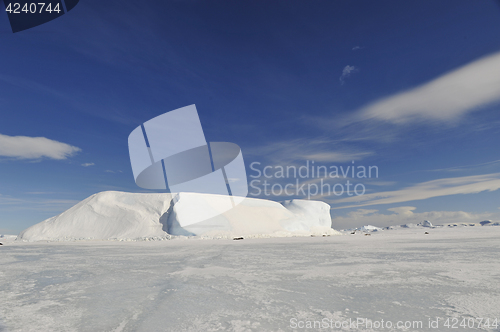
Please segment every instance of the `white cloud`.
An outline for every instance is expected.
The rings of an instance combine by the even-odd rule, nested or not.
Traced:
[[[8,157],[22,159],[36,159],[44,157],[59,160],[67,158],[82,150],[80,148],[43,137],[11,136],[4,135],[0,134],[0,157]]]
[[[345,79],[351,76],[351,74],[355,73],[356,72],[360,69],[354,66],[346,65],[348,66],[345,66],[342,72],[342,74],[339,78],[339,80],[342,86],[345,82]]]
[[[376,101],[359,110],[357,116],[358,120],[377,119],[394,123],[404,123],[415,120],[431,120],[444,122],[455,121],[467,113],[478,110],[480,107],[500,101],[500,52],[495,54],[482,58],[441,76],[429,82],[414,88]]]
[[[80,165],[84,167],[94,166],[96,164],[92,163],[84,163]]]
[[[399,190],[382,192],[370,194],[366,194],[362,196],[355,196],[332,201],[333,204],[352,203],[358,204],[334,208],[333,209],[374,205],[381,204],[389,204],[428,199],[434,197],[445,196],[459,194],[465,194],[478,193],[484,191],[494,191],[500,189],[500,173],[482,175],[440,179],[421,183]]]
[[[476,214],[462,211],[433,211],[418,213],[414,212],[417,207],[407,206],[392,208],[386,210],[392,213],[387,214],[381,213],[377,210],[358,209],[349,213],[344,217],[340,216],[332,218],[332,224],[335,229],[355,228],[365,225],[374,225],[380,227],[413,223],[415,224],[427,220],[431,221],[434,225],[454,223],[477,223],[483,220],[492,218],[493,214],[487,213]],[[499,217],[495,214],[494,218]]]

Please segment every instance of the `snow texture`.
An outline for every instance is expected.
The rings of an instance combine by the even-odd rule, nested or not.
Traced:
[[[292,236],[317,234],[333,235],[339,233],[331,229],[330,206],[324,202],[301,200],[293,200],[280,203],[263,199],[246,198],[234,208],[224,212],[227,196],[191,193],[167,194],[143,194],[108,191],[93,195],[57,216],[48,219],[21,232],[18,238],[24,241],[106,240],[113,239],[119,240],[142,239],[146,238],[157,239],[167,239],[173,236],[203,236],[207,238],[228,238],[245,236],[260,237]],[[199,220],[212,215],[216,216],[192,225],[191,220]]]
[[[143,242],[87,241],[79,242],[26,243],[17,241],[0,247],[0,319],[9,332],[42,331],[60,332],[115,331],[121,332],[164,331],[180,332],[185,331],[394,331],[480,331],[499,332],[499,327],[477,328],[478,321],[500,319],[500,284],[498,280],[500,268],[500,227],[459,227],[404,228],[372,233],[369,237],[360,232],[343,236],[229,240],[206,240],[178,237],[173,241]],[[363,325],[318,329],[293,328],[291,320],[348,322],[359,318],[375,322],[422,321],[422,328],[370,328]],[[459,325],[463,318],[475,320],[476,328],[463,327]],[[445,328],[447,318],[458,320],[457,328]],[[428,321],[439,319],[439,328],[429,328]]]

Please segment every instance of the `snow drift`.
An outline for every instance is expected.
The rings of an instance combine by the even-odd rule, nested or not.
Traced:
[[[95,194],[82,201],[59,215],[48,219],[25,230],[19,234],[18,239],[30,241],[70,239],[95,239],[128,238],[165,236],[159,219],[170,206],[171,194],[138,194],[108,191]]]
[[[186,193],[172,194],[168,193],[144,194],[108,191],[93,195],[57,216],[48,219],[27,229],[20,233],[18,239],[26,241],[37,241],[44,240],[55,241],[79,239],[97,239],[101,240],[114,239],[163,238],[171,235],[200,236],[213,238],[243,236],[260,237],[320,234],[340,234],[331,229],[330,208],[328,204],[318,201],[292,200],[281,203],[262,199],[246,198],[234,208],[198,223],[193,224],[191,220],[200,220],[200,216],[213,215],[227,200],[226,196],[208,194]]]

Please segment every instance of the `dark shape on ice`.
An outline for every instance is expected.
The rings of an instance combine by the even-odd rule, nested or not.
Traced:
[[[233,240],[242,240],[245,238],[241,237],[235,237],[237,238],[233,238]]]

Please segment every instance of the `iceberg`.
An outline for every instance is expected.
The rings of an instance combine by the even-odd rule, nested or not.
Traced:
[[[341,234],[331,229],[330,206],[324,202],[304,200],[290,200],[281,203],[264,199],[244,198],[241,203],[230,209],[226,210],[227,196],[221,195],[193,193],[179,193],[175,194],[165,193],[131,193],[112,191],[106,191],[91,196],[64,212],[30,227],[19,234],[18,240],[27,241],[107,240],[115,240],[154,238],[168,238],[172,236],[200,236],[206,238],[263,237],[310,235],[332,235]],[[204,220],[193,224],[192,220]],[[206,219],[202,216],[214,216]]]

